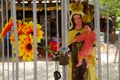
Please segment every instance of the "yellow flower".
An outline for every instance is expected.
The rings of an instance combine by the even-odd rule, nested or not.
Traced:
[[[41,25],[37,24],[37,31],[36,29],[37,33],[36,32],[37,36],[37,42],[41,42],[41,39],[43,39],[43,31],[41,29]]]
[[[18,52],[19,52],[18,56],[21,57],[23,57],[21,58],[25,61],[32,61],[34,57],[34,51],[33,40],[33,36],[29,35],[30,36],[22,35],[19,37],[18,46]]]
[[[34,59],[34,55],[32,54],[25,54],[23,57],[23,61],[32,61]]]
[[[13,44],[15,40],[14,32],[12,30],[11,32],[10,39],[10,43]]]

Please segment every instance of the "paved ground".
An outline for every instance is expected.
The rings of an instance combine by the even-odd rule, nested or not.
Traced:
[[[101,45],[101,57],[102,67],[101,65],[102,69],[101,67],[102,72],[101,70],[102,74],[101,72],[102,76],[102,80],[107,80],[107,74],[109,77],[108,76],[109,80],[119,80],[119,68],[118,63],[119,65],[118,60],[119,62],[118,56],[119,58],[119,52],[118,54],[119,51],[117,47],[115,46],[117,45],[112,45],[111,43],[108,47],[106,44],[102,44],[104,45]],[[107,59],[108,57],[108,66],[107,64]],[[110,73],[107,73],[107,69],[108,71]],[[108,52],[108,56],[107,57],[107,52]],[[108,51],[107,50],[108,48]],[[108,70],[107,68],[108,67]]]
[[[101,65],[102,69],[101,67],[102,72],[101,70],[102,74],[101,72],[102,76],[102,80],[107,80],[107,74],[109,75],[109,80],[119,80],[119,76],[118,78],[119,75],[118,70],[119,72],[118,67],[118,56],[116,59],[116,63],[114,63],[116,50],[117,49],[116,46],[112,45],[109,45],[108,50],[109,54],[108,58],[109,62],[108,68],[109,66],[109,73],[107,73],[107,65],[106,66],[107,60],[106,46],[105,44],[103,48],[103,45],[101,45],[101,51],[102,51],[101,55],[102,67]],[[34,80],[34,63],[32,62],[25,62],[25,65],[24,62],[19,62],[19,80],[24,80],[24,77],[25,79],[26,80]],[[9,71],[8,68],[8,62],[5,62],[4,65],[4,75],[3,74],[3,63],[0,63],[0,80],[3,80],[2,77],[4,76],[4,79],[5,80],[8,80],[8,77],[9,79],[10,80],[13,80],[13,65],[10,61],[9,64]],[[38,74],[37,76],[38,80],[46,80],[46,62],[44,61],[38,61],[37,64],[37,74]],[[55,70],[55,62],[53,61],[49,61],[48,64],[48,80],[54,80],[53,74]],[[62,75],[62,66],[59,66],[59,70]],[[9,73],[9,77],[8,76],[8,71]],[[96,70],[98,70],[97,67]],[[62,79],[63,78],[59,79],[62,80]],[[14,68],[15,69],[15,65]],[[14,71],[15,74],[15,70]],[[24,76],[25,73],[25,77]]]
[[[25,62],[25,66],[23,62],[20,62],[19,65],[19,80],[24,80],[24,73],[25,75],[25,80],[34,80],[34,63],[32,62]],[[37,76],[38,80],[46,80],[46,66],[45,68],[46,64],[44,61],[38,61],[37,64],[37,73],[38,75]],[[48,62],[48,76],[49,80],[54,80],[53,73],[55,70],[54,66],[55,68],[55,66],[54,62]],[[12,78],[13,73],[11,72],[13,72],[12,67],[12,63],[9,63],[9,79],[12,80],[13,76]],[[7,79],[8,77],[8,69],[7,65],[6,67],[7,63],[5,63],[4,72],[4,75],[5,80],[9,80]],[[1,73],[3,71],[0,70],[0,76],[0,80],[2,80],[2,75],[3,73]],[[63,68],[59,67],[61,73],[63,71],[61,69]],[[1,70],[2,66],[0,63],[0,68]],[[25,73],[24,70],[24,66],[25,68]],[[15,74],[15,71],[14,72]]]

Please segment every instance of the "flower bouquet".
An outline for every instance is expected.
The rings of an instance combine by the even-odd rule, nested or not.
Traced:
[[[34,49],[33,40],[34,42],[33,35],[33,30],[34,32],[33,27],[34,23],[31,21],[27,22],[23,22],[20,20],[17,21],[17,26],[18,40],[18,57],[24,61],[32,61],[34,58]],[[4,29],[3,27],[2,31],[0,35],[0,38],[4,37],[6,34],[11,28],[14,24],[13,23],[13,18],[10,18],[8,23],[6,23]],[[39,24],[37,24],[36,27],[36,36],[37,36],[36,38],[36,42],[39,43],[41,42],[41,39],[43,39],[43,34],[44,34],[42,30],[41,31],[42,26]],[[11,30],[10,41],[10,42],[13,47],[13,48],[14,51],[13,51],[16,55],[15,46],[16,48],[15,41],[15,35],[14,30]]]

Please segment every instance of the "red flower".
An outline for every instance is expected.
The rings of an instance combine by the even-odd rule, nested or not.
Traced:
[[[59,43],[55,41],[52,41],[47,44],[50,46],[50,50],[56,52],[58,52],[60,47],[60,44]],[[53,53],[48,53],[49,56],[53,56],[51,54]]]

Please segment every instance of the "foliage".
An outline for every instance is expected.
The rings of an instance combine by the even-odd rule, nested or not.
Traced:
[[[116,24],[116,28],[119,29],[120,29],[120,20],[117,20],[117,19],[120,15],[120,1],[118,0],[99,0],[100,6],[100,17],[105,17],[105,18],[109,16],[110,17],[112,18],[113,17],[117,18],[115,19],[116,21],[115,20]],[[96,1],[92,0],[89,0],[90,4],[94,5],[94,2]]]
[[[120,15],[120,1],[118,0],[100,0],[100,12],[101,16],[108,16],[108,14],[111,18],[112,16],[116,17],[115,21],[116,19],[116,27],[119,28],[120,26],[120,21],[117,21],[117,17],[119,17]]]
[[[116,15],[115,16],[117,15],[115,14],[119,14],[120,16],[120,10],[119,12],[120,6],[120,1],[118,0],[100,0],[100,11],[101,15],[108,15],[108,12],[110,16]]]
[[[120,19],[118,18],[117,17],[116,26],[117,30],[120,30]]]

